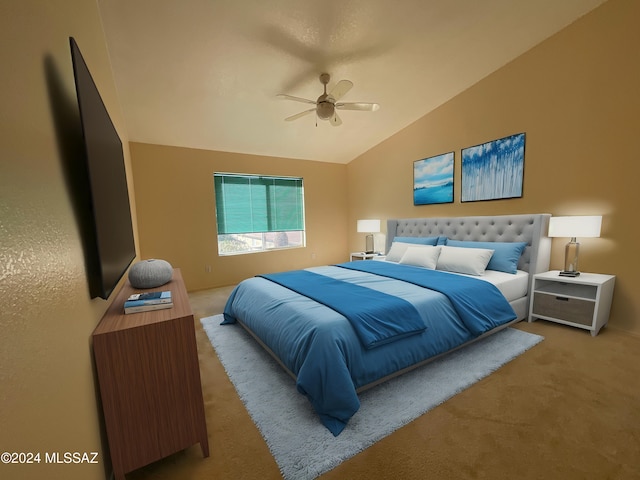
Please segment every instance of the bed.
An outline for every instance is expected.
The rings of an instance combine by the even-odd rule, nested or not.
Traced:
[[[393,219],[387,221],[386,256],[379,261],[358,261],[259,276],[245,280],[234,289],[225,307],[223,324],[239,322],[278,362],[296,381],[297,390],[308,398],[323,424],[335,435],[339,435],[360,406],[358,393],[526,318],[534,273],[549,270],[550,240],[546,235],[550,214],[525,214],[520,215],[406,219]]]

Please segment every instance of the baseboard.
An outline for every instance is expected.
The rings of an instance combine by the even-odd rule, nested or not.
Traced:
[[[610,329],[613,330],[618,333],[630,336],[635,338],[640,339],[640,334],[623,329],[609,323],[608,323],[602,328],[606,329]]]

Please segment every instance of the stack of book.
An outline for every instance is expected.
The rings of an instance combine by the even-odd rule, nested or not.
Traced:
[[[153,292],[149,292],[134,294],[128,297],[124,304],[124,310],[125,314],[135,313],[153,310],[173,308],[173,305],[171,291],[157,291]]]

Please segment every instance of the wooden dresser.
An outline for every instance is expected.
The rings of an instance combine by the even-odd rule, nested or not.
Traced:
[[[209,449],[195,336],[194,319],[180,270],[175,268],[172,279],[168,284],[146,291],[171,290],[174,304],[172,308],[125,315],[123,305],[128,296],[141,290],[134,289],[127,281],[92,334],[93,347],[110,453],[116,480],[124,480],[127,473],[198,443],[205,458],[209,455]]]

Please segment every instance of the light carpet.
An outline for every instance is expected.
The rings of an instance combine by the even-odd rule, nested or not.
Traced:
[[[285,479],[305,480],[314,478],[326,472],[488,375],[541,341],[544,337],[510,328],[505,329],[422,367],[386,382],[360,394],[361,407],[338,437],[334,437],[320,422],[309,401],[297,391],[293,380],[240,325],[220,325],[222,314],[201,319],[202,324],[220,360],[252,418],[263,436]]]

